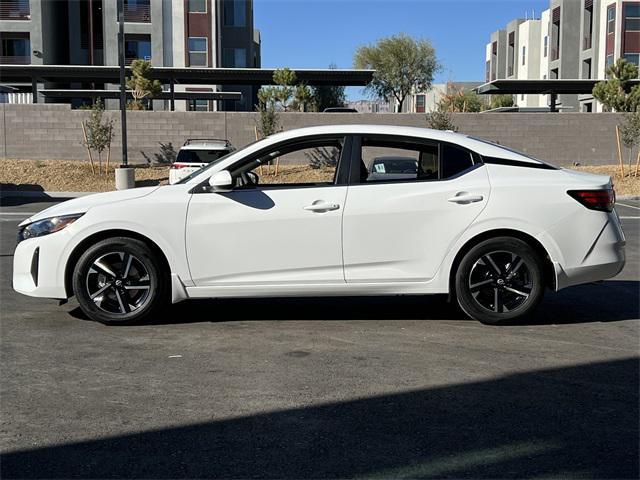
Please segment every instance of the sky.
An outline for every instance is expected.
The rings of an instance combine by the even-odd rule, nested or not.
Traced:
[[[403,32],[409,35],[430,40],[443,67],[434,80],[436,84],[451,81],[484,81],[485,44],[489,42],[490,34],[514,19],[535,16],[539,18],[540,12],[549,7],[549,0],[254,0],[254,26],[261,31],[262,47],[262,67],[269,68],[287,67],[294,68],[326,68],[333,63],[339,68],[352,68],[353,54],[358,46],[373,43],[380,38]],[[367,97],[360,87],[347,88],[348,99],[353,100]]]

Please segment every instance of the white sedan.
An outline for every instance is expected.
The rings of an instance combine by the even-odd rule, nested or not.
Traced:
[[[484,323],[495,324],[532,314],[546,291],[613,277],[623,268],[625,239],[614,207],[615,197],[610,178],[561,169],[494,144],[460,134],[409,127],[346,125],[307,128],[280,133],[236,151],[174,185],[97,194],[67,201],[38,213],[21,224],[14,259],[13,286],[18,292],[32,296],[65,299],[75,295],[83,311],[91,318],[111,325],[149,320],[166,304],[192,298],[310,296],[451,294],[466,314]],[[384,169],[368,171],[379,157],[414,158],[413,170],[385,177]],[[279,159],[279,174],[262,166]]]

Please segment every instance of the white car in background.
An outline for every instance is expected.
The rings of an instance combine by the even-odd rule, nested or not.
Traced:
[[[176,160],[170,167],[169,176],[169,184],[174,184],[198,170],[210,164],[219,160],[234,150],[234,148],[228,140],[214,139],[188,139],[180,149],[177,155]]]
[[[21,222],[14,259],[13,288],[29,296],[65,299],[75,295],[86,316],[105,323],[120,324],[153,319],[167,303],[194,298],[244,297],[449,294],[470,317],[491,325],[531,315],[546,291],[613,277],[623,269],[625,240],[614,206],[615,196],[609,177],[561,169],[497,145],[457,133],[399,126],[341,125],[307,128],[279,133],[232,153],[171,186],[139,188],[82,197],[55,205]],[[262,167],[277,158],[286,166],[277,176]],[[214,318],[223,314],[207,307],[201,314]]]

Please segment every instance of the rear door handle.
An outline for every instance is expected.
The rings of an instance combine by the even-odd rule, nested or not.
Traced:
[[[467,204],[482,201],[484,197],[481,195],[477,195],[462,193],[448,199],[449,202],[461,204]]]
[[[303,206],[304,210],[315,212],[325,212],[339,209],[341,205],[333,203],[328,203],[322,200],[318,200],[309,205],[304,207]]]

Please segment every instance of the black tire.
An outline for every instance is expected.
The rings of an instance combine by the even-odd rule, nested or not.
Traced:
[[[73,273],[73,290],[83,312],[91,319],[109,325],[122,325],[146,322],[162,306],[167,303],[169,284],[168,272],[163,271],[162,264],[152,250],[142,241],[126,237],[114,237],[103,240],[88,248],[75,265]]]
[[[543,261],[531,246],[519,239],[511,237],[496,237],[482,242],[472,248],[463,258],[458,267],[455,277],[455,291],[459,306],[468,316],[485,324],[494,325],[528,317],[533,313],[543,298],[545,287],[543,268]]]

